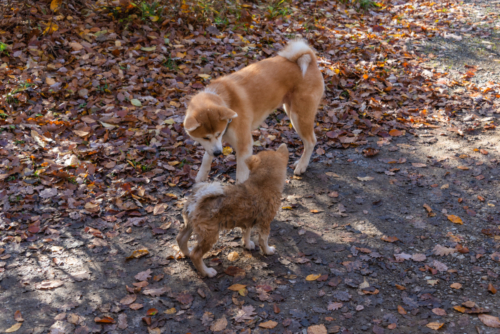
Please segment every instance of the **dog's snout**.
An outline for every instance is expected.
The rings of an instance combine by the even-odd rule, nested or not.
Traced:
[[[223,153],[219,150],[217,150],[213,152],[214,156],[219,156]]]

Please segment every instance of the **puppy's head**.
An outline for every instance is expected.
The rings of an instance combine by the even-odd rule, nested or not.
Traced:
[[[216,95],[205,93],[200,93],[194,97],[189,104],[184,122],[185,130],[192,139],[198,141],[205,149],[207,153],[213,156],[219,156],[222,152],[222,136],[228,124],[229,120],[238,116],[234,111],[226,107],[220,97]]]
[[[256,155],[249,157],[246,161],[250,171],[250,178],[263,178],[277,181],[281,181],[284,183],[286,176],[286,170],[289,158],[288,150],[286,144],[281,144],[279,148],[275,151],[264,151],[260,152]]]

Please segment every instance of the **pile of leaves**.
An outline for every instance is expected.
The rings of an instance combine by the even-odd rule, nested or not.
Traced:
[[[455,3],[446,1],[374,2],[367,6],[333,1],[250,3],[225,7],[215,2],[183,2],[171,7],[171,2],[89,1],[85,3],[54,0],[13,2],[10,9],[3,4],[3,15],[0,21],[0,104],[0,202],[3,208],[0,221],[3,242],[37,240],[41,232],[51,235],[50,224],[66,217],[73,219],[102,216],[111,221],[124,217],[144,218],[149,213],[158,214],[171,209],[179,210],[183,204],[177,201],[193,183],[204,150],[185,134],[182,123],[188,99],[215,78],[231,73],[253,62],[273,56],[291,39],[301,35],[316,49],[326,85],[325,97],[317,116],[316,133],[319,141],[314,159],[331,156],[331,149],[364,145],[368,136],[379,136],[381,143],[388,143],[392,137],[413,134],[415,128],[443,127],[462,135],[468,131],[487,131],[496,129],[494,123],[481,124],[473,128],[450,124],[465,110],[476,108],[495,108],[499,85],[478,87],[469,82],[476,69],[470,68],[459,82],[448,79],[447,75],[425,67],[426,58],[414,52],[412,46],[420,41],[460,29],[481,34],[488,33],[470,25],[466,15]],[[253,133],[255,150],[272,148],[285,141],[299,156],[302,144],[286,115],[278,109]],[[215,161],[214,170],[225,180],[236,164],[234,154],[227,148],[224,157]],[[369,149],[366,155],[375,155],[377,150]]]

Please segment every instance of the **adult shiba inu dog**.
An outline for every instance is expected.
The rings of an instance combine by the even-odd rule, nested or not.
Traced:
[[[242,183],[250,176],[248,166],[243,162],[252,155],[253,140],[251,131],[257,128],[273,110],[282,105],[290,119],[292,124],[304,143],[304,151],[294,170],[295,175],[300,175],[306,171],[316,143],[316,137],[314,131],[315,116],[324,91],[323,77],[317,65],[315,53],[303,40],[296,40],[291,42],[275,57],[263,60],[248,66],[230,75],[215,80],[202,91],[192,98],[187,108],[184,125],[186,131],[192,139],[198,141],[206,150],[195,182],[207,181],[213,157],[222,154],[222,143],[227,142],[235,149],[237,160],[236,182]]]
[[[180,249],[183,254],[190,257],[194,265],[202,276],[214,277],[217,273],[215,269],[207,267],[203,261],[203,255],[209,251],[218,239],[220,230],[228,230],[238,227],[244,231],[243,236],[244,246],[248,249],[255,249],[255,243],[250,240],[252,228],[257,228],[259,235],[259,246],[265,255],[274,255],[275,249],[267,244],[270,231],[270,225],[280,207],[281,197],[286,181],[286,171],[289,158],[288,149],[284,143],[276,151],[263,151],[239,163],[247,165],[250,171],[248,179],[242,183],[224,187],[219,183],[198,183],[193,188],[193,192],[186,202],[182,213],[184,220],[184,226],[176,239]],[[188,248],[188,241],[193,233],[197,236],[197,245],[192,249]]]

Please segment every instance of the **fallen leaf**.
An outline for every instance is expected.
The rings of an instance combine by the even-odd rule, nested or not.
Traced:
[[[146,313],[149,316],[153,316],[157,314],[158,312],[159,311],[155,308],[150,308],[152,309],[148,309]]]
[[[395,129],[393,129],[389,131],[389,135],[394,137],[398,136],[402,136],[403,135],[402,131]]]
[[[418,168],[423,168],[427,167],[427,165],[422,163],[412,163],[412,166]]]
[[[18,322],[23,322],[24,320],[20,311],[18,309],[16,312],[15,310],[14,319],[15,320]]]
[[[398,313],[402,315],[408,314],[407,313],[407,311],[400,305],[398,305]]]
[[[328,310],[337,310],[343,307],[343,303],[335,302],[330,302],[328,305]]]
[[[445,310],[441,308],[435,308],[431,310],[433,311],[432,312],[437,315],[442,316],[446,316],[447,314]]]
[[[463,225],[462,219],[455,215],[448,215],[447,218],[452,222],[456,224],[458,224]]]
[[[234,251],[230,253],[229,253],[227,257],[229,261],[233,262],[237,260],[239,257],[239,256],[238,252]]]
[[[7,333],[9,333],[14,332],[20,329],[22,325],[22,324],[23,323],[19,322],[15,324],[9,328],[4,331]]]
[[[141,281],[145,281],[151,278],[151,273],[152,273],[151,269],[147,269],[146,271],[140,272],[136,275],[134,277],[136,280]]]
[[[494,328],[500,328],[500,319],[497,317],[496,317],[489,315],[484,314],[480,314],[478,317],[484,325]]]
[[[363,182],[374,180],[374,177],[367,176],[365,177],[357,177],[357,179]]]
[[[456,252],[457,250],[454,248],[450,248],[442,246],[438,244],[433,248],[433,253],[436,255],[441,256],[448,255]]]
[[[158,297],[169,291],[169,288],[167,287],[163,287],[159,288],[147,288],[143,290],[143,294],[152,296],[153,297]]]
[[[63,0],[52,0],[50,6],[51,11],[56,12],[59,8],[62,3]]]
[[[236,292],[242,289],[246,288],[247,285],[239,284],[235,284],[231,285],[228,289]]]
[[[306,281],[314,281],[318,279],[320,276],[321,278],[321,274],[311,274],[306,277]]]
[[[397,237],[393,236],[384,236],[380,239],[387,242],[392,243],[399,240]]]
[[[426,327],[427,327],[431,329],[436,330],[441,329],[439,328],[443,327],[444,323],[432,322],[431,322],[426,325]]]
[[[489,283],[488,287],[488,291],[493,294],[496,294],[497,290],[493,285],[492,283]]]
[[[35,289],[42,290],[47,290],[56,288],[61,286],[65,283],[63,281],[59,280],[46,280],[35,284]]]
[[[322,324],[318,324],[320,325],[315,325],[308,327],[307,332],[307,334],[327,334],[327,330],[325,326]]]
[[[95,323],[112,324],[116,323],[114,322],[116,321],[112,318],[107,316],[105,316],[101,318],[99,317],[95,317],[94,322],[95,320]]]
[[[134,304],[130,304],[129,307],[130,309],[134,310],[138,310],[143,308],[143,304],[137,303],[132,303]]]
[[[133,251],[131,256],[127,257],[126,260],[129,260],[136,259],[140,258],[149,254],[149,251],[146,249],[141,249]]]
[[[259,324],[260,329],[261,328],[268,329],[272,329],[276,327],[278,324],[277,322],[270,320],[267,321]]]
[[[464,307],[460,306],[454,306],[453,308],[457,311],[461,313],[464,313],[466,309]]]
[[[136,301],[137,296],[134,294],[129,294],[120,300],[120,304],[127,305],[129,305]]]
[[[421,254],[417,253],[418,254],[414,254],[411,259],[416,262],[421,262],[426,260],[426,258],[425,254]]]
[[[450,285],[451,288],[456,289],[460,289],[462,288],[462,284],[458,283],[454,283]]]
[[[141,101],[140,101],[137,99],[134,99],[130,100],[130,103],[133,103],[131,104],[137,107],[141,107],[142,105]]]
[[[211,325],[210,330],[214,332],[220,331],[224,330],[227,326],[228,323],[226,318],[224,315],[223,317],[217,320]]]

